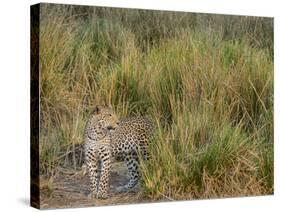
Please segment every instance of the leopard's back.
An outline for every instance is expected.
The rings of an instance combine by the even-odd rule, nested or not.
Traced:
[[[154,125],[152,121],[148,118],[146,117],[137,116],[139,117],[132,117],[121,120],[120,121],[119,125],[111,135],[111,139],[113,151],[113,153],[117,155],[122,156],[122,154],[127,154],[131,152],[135,152],[139,150],[145,150],[150,142],[152,138],[154,131]]]

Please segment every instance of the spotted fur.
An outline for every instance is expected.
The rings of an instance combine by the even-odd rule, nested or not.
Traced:
[[[112,147],[110,143],[110,131],[116,128],[119,122],[118,118],[114,113],[111,108],[104,108],[97,106],[94,111],[90,118],[86,124],[85,131],[85,160],[87,168],[91,183],[91,195],[96,197],[103,198],[108,198],[108,185],[109,173],[111,165],[112,153]],[[100,166],[101,168],[100,177],[98,172],[98,170]]]
[[[127,189],[133,188],[137,183],[139,179],[139,164],[138,155],[140,155],[146,160],[148,159],[148,155],[147,148],[153,134],[154,127],[150,119],[143,117],[131,117],[120,121],[120,123],[116,130],[111,133],[112,153],[114,158],[117,158],[125,161],[129,172],[130,180],[125,187]]]
[[[137,183],[139,179],[139,160],[138,156],[141,155],[144,159],[148,159],[148,155],[147,148],[153,134],[154,127],[151,121],[145,117],[132,117],[119,121],[112,109],[108,108],[97,107],[86,125],[85,132],[85,152],[87,169],[91,182],[91,194],[98,198],[108,198],[108,184],[111,165],[114,160],[122,160],[126,163],[129,173],[130,179],[126,186],[125,184],[125,189],[133,188]],[[102,168],[99,177],[98,170],[99,166]]]

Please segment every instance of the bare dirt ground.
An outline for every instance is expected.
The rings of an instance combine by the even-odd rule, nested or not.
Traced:
[[[127,204],[131,204],[135,203],[148,202],[143,199],[141,190],[139,185],[129,191],[122,193],[118,192],[118,188],[125,185],[128,181],[127,170],[123,163],[117,163],[113,165],[110,180],[110,188],[109,192],[110,196],[108,199],[99,199],[87,197],[90,192],[90,189],[88,176],[81,171],[74,172],[72,171],[62,169],[57,175],[53,177],[51,185],[45,180],[41,179],[41,190],[40,194],[41,208],[45,209],[48,208],[62,208],[77,207],[100,206],[108,205]]]

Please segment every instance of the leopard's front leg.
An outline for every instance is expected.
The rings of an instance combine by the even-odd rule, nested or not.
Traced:
[[[89,196],[91,197],[95,197],[97,193],[98,173],[98,157],[94,150],[92,149],[90,149],[86,151],[86,160],[87,172],[89,176],[90,180],[90,188],[91,192]]]
[[[112,160],[111,159],[111,151],[109,150],[104,149],[101,154],[100,159],[101,157],[101,173],[98,190],[97,194],[97,198],[102,198],[104,199],[109,197],[108,191],[109,189],[109,179],[111,164]]]

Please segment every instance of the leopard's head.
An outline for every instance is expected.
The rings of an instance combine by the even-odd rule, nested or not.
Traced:
[[[94,115],[98,123],[98,125],[101,129],[110,131],[115,129],[118,125],[119,123],[119,119],[115,113],[111,106],[104,107],[98,105],[97,107],[96,105],[93,111],[93,117]]]

